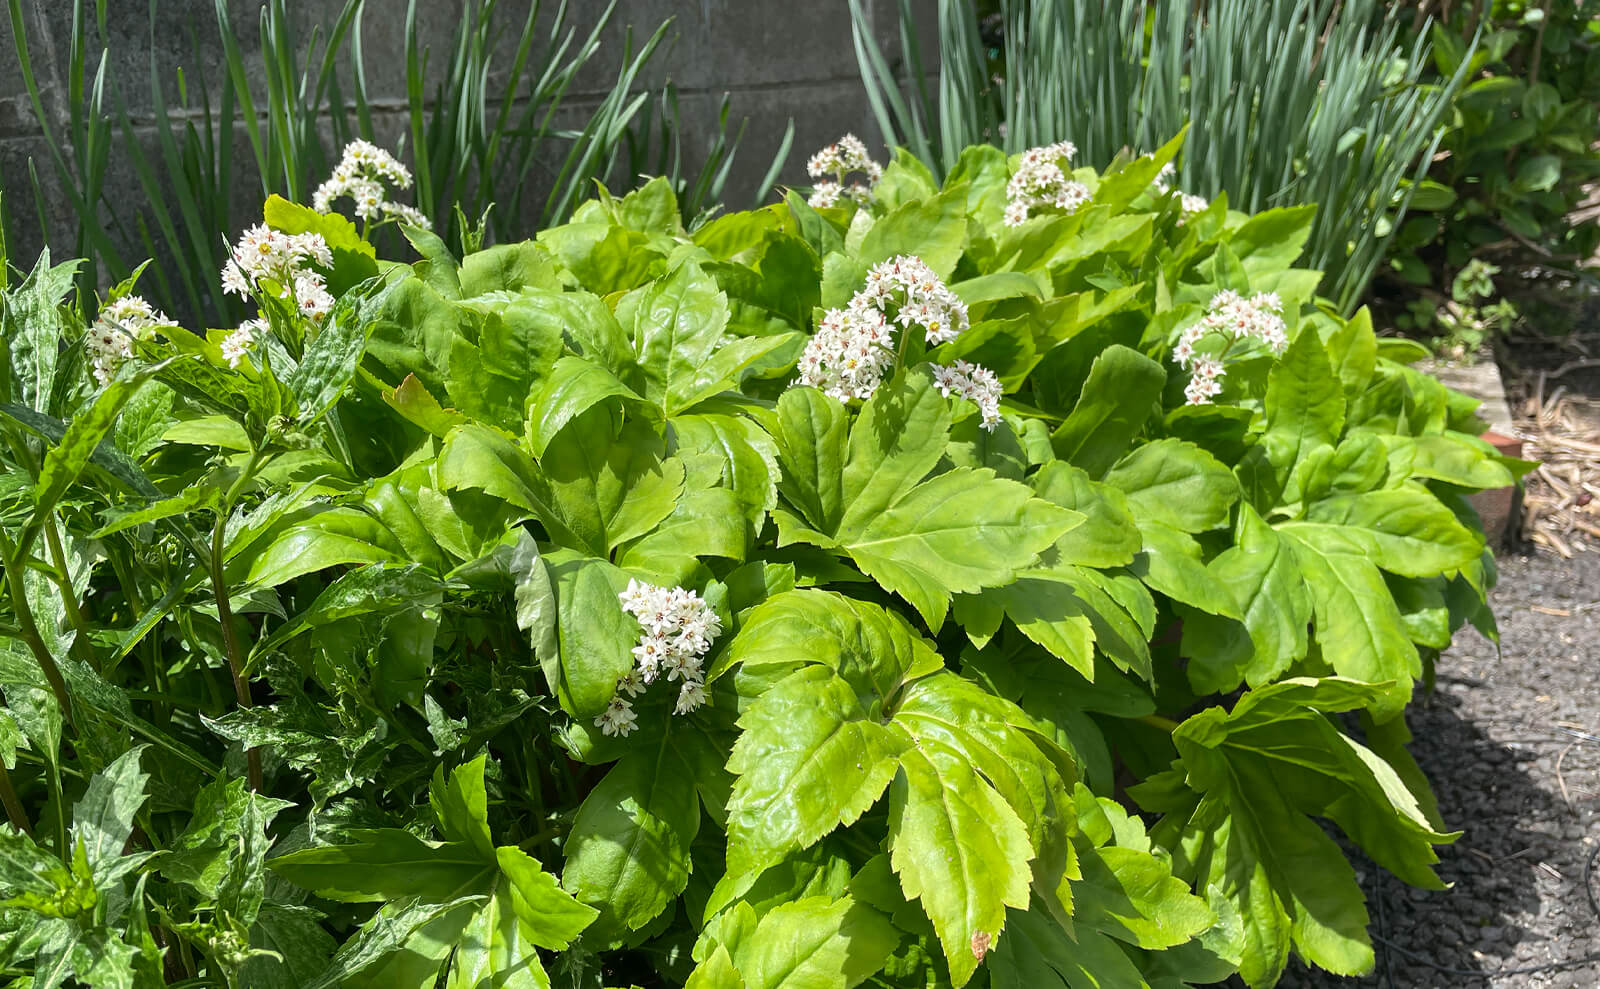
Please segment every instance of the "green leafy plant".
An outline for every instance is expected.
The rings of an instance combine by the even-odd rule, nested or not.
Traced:
[[[1423,82],[1429,51],[1426,37],[1402,46],[1402,20],[1376,1],[1218,0],[1197,4],[1184,0],[1058,3],[1047,0],[1000,0],[996,14],[1001,34],[998,54],[986,46],[972,0],[943,0],[939,6],[939,73],[936,91],[926,85],[911,3],[900,0],[900,24],[912,82],[907,93],[874,42],[866,7],[852,2],[857,59],[880,128],[890,144],[903,144],[942,176],[970,143],[990,142],[1011,152],[1062,141],[1074,142],[1086,163],[1104,167],[1123,151],[1155,148],[1189,127],[1188,150],[1176,167],[1176,185],[1209,198],[1225,192],[1236,207],[1252,211],[1303,204],[1318,205],[1308,261],[1328,274],[1326,293],[1345,315],[1360,305],[1393,235],[1392,215],[1405,216],[1412,181],[1422,178],[1441,135],[1443,119],[1466,71],[1446,71],[1430,85]]]
[[[1600,26],[1594,5],[1570,0],[1541,4],[1502,0],[1491,5],[1447,5],[1431,28],[1434,74],[1444,79],[1465,71],[1469,80],[1457,95],[1446,119],[1451,124],[1427,175],[1412,197],[1413,214],[1400,228],[1385,266],[1387,293],[1402,300],[1417,299],[1419,310],[1443,304],[1444,295],[1460,304],[1460,279],[1469,269],[1498,268],[1509,274],[1534,267],[1567,277],[1578,275],[1600,245],[1600,230],[1591,217],[1574,218],[1600,168],[1595,146],[1600,127],[1591,109],[1600,93]],[[1484,40],[1475,48],[1467,42],[1481,31]]]
[[[259,987],[1180,985],[1278,982],[1291,954],[1338,973],[1366,971],[1374,960],[1355,872],[1319,822],[1330,821],[1404,882],[1436,888],[1434,846],[1452,840],[1404,743],[1412,686],[1464,621],[1495,634],[1483,596],[1495,573],[1464,494],[1509,483],[1521,467],[1478,440],[1472,403],[1405,365],[1418,351],[1317,300],[1318,272],[1293,266],[1311,233],[1311,210],[1193,211],[1153,184],[1176,147],[1072,176],[1087,199],[1005,223],[1014,160],[987,146],[966,150],[943,181],[900,152],[862,205],[812,210],[800,196],[686,229],[669,181],[587,202],[535,240],[456,254],[426,230],[404,230],[420,261],[385,260],[349,221],[273,198],[233,254],[257,319],[198,338],[137,307],[122,284],[91,327],[67,298],[76,266],[41,262],[4,292],[3,430],[0,793],[11,824],[0,837],[0,968],[35,985],[219,985]],[[299,304],[318,286],[338,301],[324,314]],[[1361,718],[1359,742],[1332,714]]]

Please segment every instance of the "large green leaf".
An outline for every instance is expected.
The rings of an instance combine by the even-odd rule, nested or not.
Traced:
[[[1285,502],[1298,501],[1298,493],[1293,485],[1295,470],[1314,450],[1336,444],[1345,420],[1345,401],[1340,379],[1336,377],[1323,344],[1315,333],[1307,331],[1299,334],[1270,373],[1265,403],[1266,429],[1259,442],[1277,477],[1275,488]]]
[[[711,277],[692,261],[685,261],[664,277],[620,302],[619,313],[630,313],[633,344],[643,379],[645,397],[670,417],[736,385],[740,379],[760,358],[788,341],[782,336],[727,339],[725,333],[729,314],[726,296]]]
[[[593,905],[600,911],[600,936],[615,936],[642,927],[663,912],[689,881],[690,848],[700,824],[694,769],[680,754],[670,731],[655,744],[633,750],[613,767],[581,803],[564,847],[563,887],[581,902]]]
[[[852,824],[879,799],[896,771],[905,742],[881,724],[856,690],[828,665],[812,665],[791,674],[759,697],[740,717],[741,733],[727,766],[737,777],[728,807],[728,869],[734,874],[757,872],[791,852],[808,846],[842,824]]]
[[[698,989],[851,989],[878,972],[901,938],[887,916],[849,897],[811,896],[780,904],[758,918],[750,905],[741,902],[707,928],[708,947],[696,952],[703,960],[686,983]]]
[[[842,547],[869,576],[913,604],[931,630],[941,627],[952,595],[1005,584],[1083,517],[1035,496],[1027,485],[998,478],[991,469],[960,468],[922,480],[944,455],[952,412],[926,371],[917,370],[879,388],[851,429],[839,489],[843,510],[837,526],[804,538]],[[805,415],[796,427],[811,427],[805,435],[785,433],[779,444],[780,460],[787,467],[792,459],[817,488],[798,492],[801,498],[816,497],[812,510],[825,519],[824,500],[833,490],[821,467],[838,458],[837,429],[831,424],[819,433],[815,415]],[[831,399],[807,400],[807,409],[819,413]],[[814,438],[829,446],[806,451],[803,442]]]
[[[1304,959],[1339,974],[1354,975],[1370,970],[1374,958],[1366,930],[1368,918],[1353,870],[1338,847],[1312,818],[1329,817],[1380,864],[1415,886],[1441,888],[1430,866],[1438,860],[1432,846],[1455,837],[1435,832],[1414,795],[1383,759],[1339,732],[1326,714],[1377,703],[1381,688],[1351,680],[1298,678],[1251,690],[1229,712],[1213,707],[1185,721],[1172,735],[1180,756],[1173,771],[1132,788],[1134,796],[1149,809],[1166,814],[1152,835],[1173,853],[1173,871],[1199,886],[1215,885],[1233,903],[1245,922],[1246,945],[1241,973],[1250,985],[1273,985],[1283,971],[1291,944]]]
[[[754,688],[764,667],[787,669],[810,662],[758,693],[743,715],[729,767],[737,775],[728,818],[730,874],[752,874],[862,816],[893,777],[889,814],[891,862],[908,900],[918,900],[937,930],[955,983],[969,980],[988,942],[1001,934],[1008,908],[1027,905],[1035,856],[1058,845],[1067,795],[1056,751],[1034,735],[1039,727],[1017,707],[971,682],[941,671],[937,655],[894,614],[832,594],[798,591],[777,596],[759,607],[731,646],[727,662],[741,664]],[[1064,859],[1058,868],[1043,867],[1046,889],[1053,894],[1064,875]]]
[[[577,718],[592,718],[606,707],[616,692],[617,683],[633,666],[632,649],[639,639],[640,629],[635,618],[623,611],[617,595],[627,587],[628,576],[604,560],[565,556],[551,567],[558,601],[559,669],[541,659],[547,678],[556,673],[548,685],[563,707]]]
[[[1287,523],[1284,530],[1302,533],[1326,527],[1359,544],[1373,563],[1391,573],[1413,577],[1429,577],[1447,573],[1474,562],[1483,551],[1483,537],[1466,528],[1445,505],[1423,488],[1408,487],[1329,497],[1308,506],[1305,523]]]
[[[1421,662],[1394,599],[1377,567],[1368,559],[1365,545],[1337,527],[1293,525],[1278,529],[1283,545],[1292,552],[1301,581],[1310,595],[1315,622],[1314,636],[1323,658],[1340,676],[1389,685],[1373,712],[1385,721],[1410,702],[1414,680],[1422,673]]]
[[[602,558],[622,542],[644,535],[671,513],[683,486],[683,466],[676,458],[666,458],[665,442],[644,419],[630,418],[618,423],[614,408],[602,403],[570,420],[551,440],[539,462],[552,499],[552,507],[565,529],[579,540],[572,546]]]
[[[1238,496],[1238,485],[1231,472],[1213,456],[1195,445],[1175,439],[1168,438],[1138,446],[1121,459],[1105,474],[1104,482],[1124,491],[1129,508],[1140,522],[1148,519],[1185,532],[1196,533],[1226,525],[1230,519],[1232,506]]]
[[[1105,349],[1094,361],[1076,404],[1067,418],[1054,432],[1052,440],[1058,458],[1083,468],[1092,478],[1102,478],[1111,467],[1128,453],[1130,445],[1156,410],[1166,379],[1166,373],[1160,364],[1131,349],[1118,344]]]
[[[962,184],[946,190],[930,199],[911,201],[897,207],[874,223],[862,242],[858,255],[859,261],[870,265],[901,255],[913,255],[919,257],[942,278],[949,277],[961,257],[967,233],[966,210],[967,186]]]
[[[1294,552],[1250,506],[1243,505],[1235,532],[1235,543],[1206,565],[1210,578],[1228,590],[1241,607],[1240,622],[1199,612],[1184,616],[1183,648],[1190,661],[1186,671],[1193,688],[1203,693],[1219,693],[1234,689],[1242,681],[1256,687],[1269,682],[1306,654],[1313,600]]]

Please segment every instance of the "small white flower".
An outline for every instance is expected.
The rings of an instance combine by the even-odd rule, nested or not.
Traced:
[[[841,401],[870,398],[895,360],[896,325],[921,327],[926,341],[934,346],[954,340],[970,326],[967,307],[919,257],[904,255],[879,263],[868,272],[864,285],[844,308],[828,310],[799,359],[797,384],[816,388]]]
[[[683,683],[680,689],[678,698],[674,708],[674,714],[686,714],[702,706],[705,700],[705,692],[703,682],[696,680],[691,680]]]
[[[346,146],[339,163],[328,180],[321,184],[313,193],[313,206],[319,212],[330,212],[338,199],[348,198],[353,201],[357,216],[369,222],[391,219],[426,229],[432,227],[426,217],[414,207],[394,202],[388,198],[388,187],[403,189],[411,185],[412,177],[409,171],[388,152],[364,140],[356,140]]]
[[[1071,214],[1092,198],[1089,187],[1070,178],[1062,163],[1069,163],[1077,152],[1072,142],[1060,142],[1056,144],[1029,149],[1022,154],[1017,170],[1007,184],[1007,205],[1004,218],[1007,225],[1016,226],[1026,221],[1034,210],[1051,207]]]
[[[594,719],[594,725],[601,729],[603,735],[627,737],[637,726],[637,717],[629,701],[619,695],[613,697],[606,709]]]
[[[636,697],[643,693],[647,685],[639,671],[634,669],[620,679],[617,685],[617,691],[619,695],[625,693],[630,698]]]
[[[1206,404],[1221,391],[1221,380],[1225,373],[1223,363],[1217,358],[1203,355],[1196,358],[1192,370],[1193,376],[1185,391],[1188,404]]]
[[[133,345],[136,340],[149,340],[159,327],[172,325],[170,320],[139,296],[125,296],[107,303],[85,337],[85,347],[89,354],[92,374],[100,385],[108,384],[119,366],[133,355]]]
[[[934,365],[933,371],[936,385],[944,396],[958,395],[974,402],[979,408],[982,418],[982,426],[992,432],[1002,420],[999,408],[1002,389],[997,377],[992,371],[964,360],[958,360],[950,367]]]
[[[265,331],[266,325],[263,320],[255,319],[242,323],[222,340],[219,346],[222,355],[227,361],[230,367],[237,368],[242,360],[248,355],[249,348],[254,345],[259,334]]]
[[[824,208],[837,205],[841,197],[846,195],[864,205],[872,200],[872,189],[883,176],[882,166],[872,160],[863,141],[851,134],[846,134],[837,142],[818,151],[807,161],[807,171],[812,178],[818,180],[807,203],[814,208]],[[862,173],[866,178],[866,183],[854,182],[846,190],[845,179],[850,173]]]
[[[1183,193],[1180,200],[1180,210],[1185,217],[1206,211],[1209,207],[1208,200],[1200,196]]]
[[[314,272],[302,272],[294,278],[294,293],[298,310],[314,322],[319,322],[331,312],[335,301],[325,287],[322,277]]]
[[[1237,344],[1259,344],[1275,355],[1281,355],[1288,347],[1287,327],[1281,315],[1283,307],[1281,298],[1275,293],[1259,293],[1248,299],[1231,290],[1223,290],[1214,295],[1201,318],[1183,329],[1173,349],[1172,358],[1179,366],[1191,372],[1192,377],[1185,393],[1189,404],[1205,404],[1220,393],[1226,357]],[[1201,343],[1209,338],[1223,341],[1223,350],[1220,356],[1201,349]]]
[[[676,713],[684,714],[698,706],[704,677],[703,660],[722,630],[720,618],[698,593],[681,587],[663,588],[632,579],[618,597],[623,609],[639,622],[642,632],[638,644],[633,648],[634,668],[618,683],[618,695],[639,696],[665,672],[669,681],[682,681]],[[693,701],[685,706],[686,695]]]

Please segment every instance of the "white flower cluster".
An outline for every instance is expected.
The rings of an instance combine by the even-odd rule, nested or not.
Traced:
[[[432,225],[419,209],[389,200],[387,185],[402,189],[411,187],[412,179],[411,173],[388,152],[367,141],[358,139],[345,146],[341,160],[330,178],[319,186],[313,195],[313,206],[318,212],[331,213],[334,201],[342,197],[353,199],[357,216],[369,222],[391,219],[429,230]]]
[[[703,659],[722,630],[719,617],[696,592],[679,587],[663,588],[630,579],[628,587],[619,596],[623,609],[636,618],[644,631],[634,651],[635,667],[617,683],[617,691],[605,710],[593,722],[606,735],[627,736],[636,726],[637,719],[630,699],[639,695],[664,673],[669,681],[682,680],[674,712],[686,715],[705,702]]]
[[[1180,191],[1180,225],[1183,218],[1203,212],[1210,206],[1206,198]],[[1175,175],[1175,166],[1170,162],[1162,167],[1152,184],[1152,189],[1158,194],[1163,195],[1171,191],[1171,181]]]
[[[808,160],[807,171],[812,178],[818,180],[807,203],[814,208],[825,208],[837,205],[841,197],[847,195],[863,205],[872,199],[872,189],[882,177],[883,169],[876,161],[872,160],[864,143],[852,134],[846,134],[839,141],[820,150]],[[844,185],[846,176],[853,172],[863,173],[867,183],[854,182],[848,188]]]
[[[979,407],[982,418],[982,426],[992,432],[1001,420],[999,405],[1002,392],[1001,385],[996,375],[989,369],[958,359],[951,367],[934,365],[933,372],[936,385],[946,398],[955,393],[972,401]]]
[[[798,384],[817,388],[841,401],[870,398],[895,360],[895,334],[899,328],[921,327],[930,346],[954,340],[969,326],[967,307],[920,258],[903,255],[877,264],[867,275],[865,287],[856,293],[845,308],[828,310],[799,360]]]
[[[1214,296],[1201,319],[1183,330],[1172,357],[1193,376],[1185,394],[1189,404],[1204,404],[1220,393],[1226,355],[1235,344],[1258,341],[1275,355],[1281,355],[1288,346],[1287,327],[1281,315],[1284,306],[1277,293],[1257,293],[1248,299],[1231,290],[1224,290]],[[1197,345],[1210,333],[1227,340],[1222,357],[1197,352]]]
[[[250,348],[268,329],[267,321],[260,319],[251,319],[245,321],[227,335],[220,343],[221,354],[227,361],[230,367],[237,368],[242,360],[246,357]]]
[[[234,248],[231,257],[222,270],[222,283],[225,292],[247,297],[254,291],[273,295],[291,303],[301,314],[314,321],[319,321],[330,313],[335,301],[326,288],[324,276],[315,267],[332,268],[332,254],[324,239],[316,233],[286,234],[259,224],[246,230]]]
[[[94,376],[101,385],[107,384],[123,362],[132,356],[134,340],[150,339],[156,327],[172,325],[169,319],[139,296],[125,296],[106,304],[89,330],[85,342]]]
[[[1076,146],[1065,140],[1055,144],[1030,149],[1023,153],[1017,170],[1008,183],[1004,222],[1014,227],[1026,221],[1034,209],[1055,208],[1068,213],[1074,212],[1092,197],[1088,186],[1071,178],[1063,165],[1076,155]]]

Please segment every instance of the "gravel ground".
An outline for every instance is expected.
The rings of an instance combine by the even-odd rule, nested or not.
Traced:
[[[1569,561],[1543,550],[1534,556],[1503,555],[1499,584],[1493,598],[1501,632],[1501,649],[1467,629],[1439,662],[1437,691],[1430,697],[1420,693],[1411,715],[1414,753],[1433,784],[1447,825],[1464,832],[1454,845],[1441,849],[1440,876],[1453,887],[1442,891],[1412,890],[1356,854],[1356,865],[1368,895],[1378,960],[1373,976],[1342,980],[1292,964],[1281,985],[1314,989],[1449,987],[1471,989],[1594,989],[1600,986],[1600,918],[1593,904],[1600,895],[1600,864],[1592,860],[1600,845],[1600,553],[1581,553]]]

